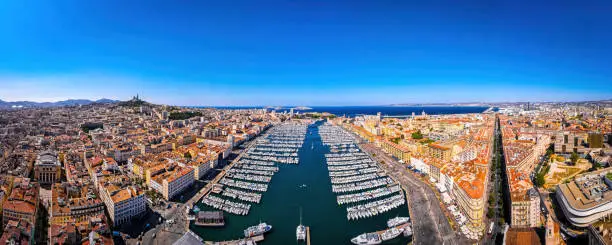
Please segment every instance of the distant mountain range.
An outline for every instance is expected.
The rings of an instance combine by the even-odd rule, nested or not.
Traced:
[[[43,102],[21,101],[15,101],[11,102],[0,100],[0,108],[23,108],[46,107],[52,107],[69,106],[82,105],[86,105],[94,103],[112,103],[121,102],[118,100],[114,100],[102,98],[103,99],[95,100],[95,101],[83,99],[73,99],[61,101],[53,102]]]

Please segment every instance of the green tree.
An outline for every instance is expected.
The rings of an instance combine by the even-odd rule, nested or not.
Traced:
[[[412,138],[415,139],[423,139],[423,136],[420,130],[414,133],[412,133]]]
[[[184,158],[191,159],[192,157],[190,153],[191,152],[187,152],[185,153],[184,154]]]
[[[571,156],[570,157],[571,162],[575,165],[577,162],[577,161],[579,158],[578,154],[576,152],[572,152]]]
[[[607,173],[606,175],[606,179],[607,178],[610,180],[612,180],[612,173]]]
[[[399,144],[400,140],[400,138],[393,138],[392,141],[393,143],[398,144]]]
[[[191,111],[187,112],[171,112],[169,116],[169,119],[172,120],[183,120],[199,116],[202,116],[202,113],[198,111],[192,112],[194,111]]]
[[[551,145],[551,146],[547,148],[546,155],[546,157],[550,157],[554,152],[553,145]]]
[[[539,173],[538,175],[537,173],[536,180],[536,186],[541,187],[545,184],[545,180],[544,175],[543,173]]]

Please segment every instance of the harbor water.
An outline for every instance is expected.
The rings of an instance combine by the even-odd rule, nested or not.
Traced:
[[[311,235],[311,244],[319,245],[330,244],[351,244],[350,239],[362,233],[386,229],[386,223],[388,219],[398,216],[408,216],[408,209],[406,204],[387,212],[373,217],[348,221],[346,215],[346,205],[337,205],[336,194],[332,192],[330,179],[324,155],[330,152],[327,146],[322,144],[317,125],[309,127],[303,147],[299,151],[299,164],[276,164],[280,169],[273,177],[259,204],[252,204],[250,212],[247,216],[241,216],[225,213],[225,226],[219,228],[197,227],[192,224],[190,228],[206,241],[218,241],[233,240],[245,237],[242,232],[248,227],[264,222],[274,227],[272,231],[265,234],[265,240],[257,244],[272,245],[283,245],[298,244],[295,231],[300,221],[299,209],[302,208],[302,216],[303,224],[310,227]],[[410,240],[401,236],[382,244],[405,244]],[[198,205],[201,210],[213,210],[199,201]]]

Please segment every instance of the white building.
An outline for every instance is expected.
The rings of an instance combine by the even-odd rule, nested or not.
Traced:
[[[427,174],[429,174],[430,170],[430,166],[423,161],[419,159],[412,157],[410,163],[412,167],[421,172]]]

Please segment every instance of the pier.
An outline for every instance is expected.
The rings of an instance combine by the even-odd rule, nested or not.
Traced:
[[[189,208],[193,208],[197,202],[203,198],[206,194],[208,194],[219,181],[221,179],[225,176],[225,173],[231,169],[241,158],[244,152],[244,150],[242,153],[238,155],[238,157],[233,160],[228,166],[225,166],[223,170],[212,180],[203,188],[190,199],[185,203],[185,206]],[[186,223],[185,230],[190,231],[189,227],[190,225],[190,221],[185,219]],[[247,147],[246,147],[245,151],[251,147],[252,143],[248,143]]]
[[[308,226],[306,226],[306,233],[307,239],[306,241],[307,245],[310,245],[311,244],[310,239],[310,227]]]
[[[347,214],[346,216],[348,220],[354,220],[376,216],[401,206],[406,203],[404,195],[400,188],[376,163],[367,153],[362,152],[357,143],[357,139],[352,135],[340,127],[326,124],[321,126],[319,132],[321,136],[322,143],[332,148],[331,153],[325,154],[326,162],[332,186],[332,191],[337,194],[336,200],[338,205],[351,204],[355,204],[346,208]]]
[[[224,169],[223,174],[219,179],[215,178],[215,183],[220,183],[223,187],[217,188],[218,191],[214,192],[222,196],[214,196],[209,193],[202,192],[203,199],[202,203],[215,209],[238,215],[248,215],[252,205],[236,201],[242,201],[254,203],[258,203],[261,201],[262,193],[267,192],[269,183],[275,173],[279,171],[277,164],[299,164],[298,152],[302,145],[306,135],[308,125],[304,124],[285,123],[277,126],[264,135],[257,139],[241,154],[240,159],[236,159],[229,168]]]
[[[240,239],[228,241],[215,242],[209,241],[204,242],[204,244],[209,245],[235,245],[252,244],[256,244],[256,242],[260,242],[264,240],[264,235],[259,235],[257,236],[256,236],[248,238]]]

